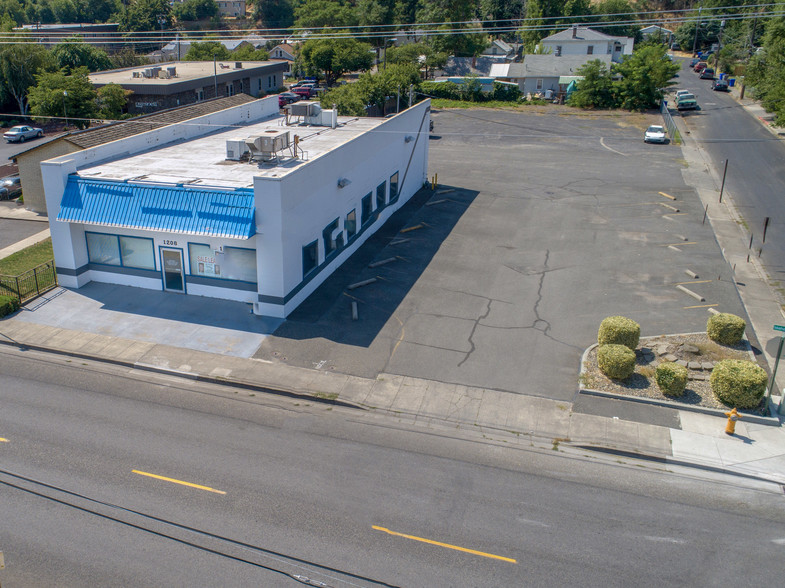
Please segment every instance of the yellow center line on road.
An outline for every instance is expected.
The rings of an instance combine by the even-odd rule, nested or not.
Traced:
[[[497,555],[479,551],[453,545],[415,536],[392,531],[383,527],[373,525],[371,529],[384,532],[391,535],[425,543],[442,547],[468,553],[512,563],[517,563],[517,560]]]
[[[225,495],[226,492],[218,490],[205,486],[175,479],[137,470],[132,470],[132,473],[138,474],[160,480],[182,485],[219,494]]]
[[[688,309],[703,308],[719,306],[718,302],[713,304],[698,305],[692,306],[688,306],[682,308],[684,309]]]

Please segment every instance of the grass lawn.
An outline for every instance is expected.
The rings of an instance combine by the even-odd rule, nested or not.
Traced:
[[[32,269],[37,266],[53,259],[53,253],[51,239],[47,238],[46,240],[26,248],[0,260],[0,275],[6,275],[15,276]]]

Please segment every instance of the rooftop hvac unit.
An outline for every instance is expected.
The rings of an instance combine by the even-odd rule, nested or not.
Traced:
[[[302,101],[290,104],[286,106],[291,116],[301,116],[308,117],[317,116],[321,111],[320,103],[309,101]]]
[[[170,77],[170,75],[168,71],[159,71],[157,77],[160,79],[169,79]]]
[[[268,131],[266,134],[255,137],[246,138],[244,142],[251,154],[251,160],[260,159],[263,161],[267,161],[277,156],[276,153],[289,147],[290,141],[290,135],[289,131]]]
[[[236,139],[228,139],[226,142],[226,159],[229,160],[237,161],[241,160],[243,155],[249,151],[244,139]]]
[[[242,62],[238,62],[240,61],[236,62],[235,63],[235,69],[242,69]]]
[[[167,73],[168,73],[170,77],[176,77],[176,67],[172,66],[171,67],[167,67]]]
[[[136,71],[132,72],[132,78],[138,78],[142,77],[142,72],[141,72]]]

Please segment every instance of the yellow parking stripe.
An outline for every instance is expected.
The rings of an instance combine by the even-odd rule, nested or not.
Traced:
[[[136,470],[132,470],[133,473],[149,477],[160,480],[182,485],[194,488],[224,495],[226,492],[218,490],[205,486],[193,483],[183,481],[162,476],[146,472]]]
[[[719,304],[715,303],[713,304],[698,305],[692,306],[688,306],[682,308],[684,309],[691,309],[700,308],[715,307]]]
[[[485,557],[513,563],[517,563],[517,560],[501,556],[462,547],[440,542],[438,541],[392,531],[386,528],[375,525],[371,527],[375,530],[384,532],[391,535],[409,539],[433,545],[468,553]]]
[[[8,439],[4,438],[0,438],[0,442],[9,442]]]

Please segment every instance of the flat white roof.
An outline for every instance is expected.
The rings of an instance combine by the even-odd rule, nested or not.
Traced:
[[[128,157],[89,167],[81,168],[78,173],[79,177],[119,181],[157,182],[171,184],[200,185],[231,188],[253,187],[253,177],[281,178],[361,135],[372,130],[384,122],[384,118],[372,118],[338,117],[338,127],[293,124],[297,119],[291,118],[289,127],[285,125],[283,116],[278,115],[267,119],[225,127],[211,134],[151,149]],[[294,159],[288,148],[279,153],[280,160],[265,163],[227,160],[226,140],[238,140],[268,134],[270,130],[276,133],[290,131],[290,144],[295,135],[299,136],[299,145],[308,157]]]
[[[281,60],[253,61],[222,60],[215,63],[215,69],[213,61],[185,61],[169,62],[108,71],[90,73],[88,77],[92,84],[107,84],[111,83],[156,86],[164,86],[185,81],[193,80],[233,72],[253,69],[287,62]],[[164,72],[170,67],[175,67],[177,76],[173,78],[155,78],[133,77],[133,72],[140,72],[153,67],[159,67]],[[237,68],[235,63],[241,63],[241,67]]]

